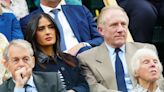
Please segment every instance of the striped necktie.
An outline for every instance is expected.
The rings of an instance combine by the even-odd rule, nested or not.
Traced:
[[[64,33],[62,32],[64,32],[61,24],[58,17],[58,12],[61,10],[59,9],[55,9],[50,11],[55,15],[54,20],[59,30],[60,34],[60,47],[62,51],[66,50],[66,47],[64,37]]]

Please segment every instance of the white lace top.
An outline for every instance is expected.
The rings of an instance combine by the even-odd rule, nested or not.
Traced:
[[[131,92],[149,92],[148,89],[146,89],[139,85],[135,86],[137,87],[133,87],[135,88],[130,91]],[[163,92],[163,91],[159,89],[159,87],[157,87],[157,89],[153,92]]]

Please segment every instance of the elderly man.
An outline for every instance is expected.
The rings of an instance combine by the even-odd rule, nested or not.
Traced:
[[[120,91],[127,92],[133,88],[133,85],[137,82],[133,80],[131,72],[130,65],[129,67],[130,60],[136,50],[140,48],[146,47],[152,49],[156,51],[156,48],[152,45],[148,44],[136,43],[137,42],[131,43],[127,43],[126,41],[128,28],[129,20],[124,10],[118,6],[110,6],[112,7],[107,7],[103,8],[98,19],[98,30],[100,33],[104,38],[104,43],[101,45],[78,55],[78,57],[80,61],[81,67],[88,83],[89,83],[91,92],[105,92]]]
[[[1,85],[0,86],[0,91],[3,92],[65,92],[65,90],[63,87],[59,77],[58,77],[57,73],[52,72],[46,73],[38,72],[32,73],[32,69],[34,68],[35,63],[35,59],[33,55],[33,51],[31,46],[27,41],[18,39],[20,40],[13,40],[5,50],[3,55],[5,60],[4,63],[5,66],[12,75],[12,78],[10,78],[7,80]]]

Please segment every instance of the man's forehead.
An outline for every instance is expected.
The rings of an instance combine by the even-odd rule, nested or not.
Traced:
[[[108,16],[116,16],[114,17],[118,16],[121,16],[126,17],[126,16],[125,12],[122,11],[118,9],[113,9],[106,12],[110,15]]]
[[[26,49],[22,47],[18,46],[10,46],[9,51],[9,56],[23,56],[23,55],[25,56],[28,55],[26,56],[30,55],[29,51]]]

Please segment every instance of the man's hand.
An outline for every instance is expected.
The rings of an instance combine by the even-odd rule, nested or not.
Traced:
[[[75,46],[68,50],[68,53],[74,56],[76,56],[76,55],[81,48],[85,46],[83,43],[80,43],[76,45]]]
[[[15,77],[16,87],[23,88],[21,87],[25,87],[24,86],[28,80],[30,76],[28,76],[28,74],[26,73],[28,73],[26,69],[24,68],[26,67],[21,67],[23,68],[18,68],[16,72],[15,73]]]

